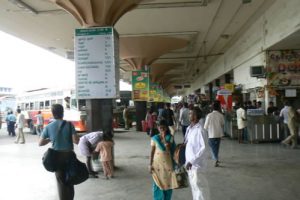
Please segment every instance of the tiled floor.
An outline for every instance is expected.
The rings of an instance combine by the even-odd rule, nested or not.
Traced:
[[[206,178],[208,182],[210,190],[210,200],[300,200],[300,149],[293,150],[281,147],[279,144],[237,144],[237,142],[229,139],[223,139],[220,148],[221,167],[215,168],[211,160],[209,163],[209,168],[206,173]],[[119,132],[115,134],[115,163],[118,168],[115,173],[115,179],[105,181],[101,175],[99,179],[90,179],[83,183],[75,187],[75,199],[82,200],[151,200],[151,184],[152,180],[147,168],[149,162],[150,140],[144,133],[138,132]],[[0,133],[0,200],[56,200],[57,198],[54,174],[48,173],[43,167],[41,163],[41,158],[44,151],[46,151],[47,147],[38,147],[37,142],[37,136],[26,134],[26,144],[13,144],[14,139],[7,136],[6,131],[1,128]],[[173,200],[192,199],[190,189],[191,188],[175,190],[173,194]],[[177,132],[176,141],[182,140],[182,137]],[[80,159],[84,161],[83,157],[79,156]],[[77,146],[75,151],[78,152]]]

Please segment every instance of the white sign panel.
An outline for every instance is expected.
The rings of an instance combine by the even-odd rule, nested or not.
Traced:
[[[96,27],[98,28],[78,29],[75,30],[75,53],[76,75],[76,95],[78,99],[96,99],[115,98],[118,96],[119,88],[119,59],[118,36],[112,27]]]
[[[295,89],[285,89],[285,97],[297,97],[297,90]]]

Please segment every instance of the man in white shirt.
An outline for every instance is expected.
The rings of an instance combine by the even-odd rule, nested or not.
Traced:
[[[282,120],[283,118],[284,130],[284,138],[287,138],[290,134],[288,126],[288,112],[290,107],[290,103],[287,101],[284,103],[285,105],[283,109],[281,109],[280,114],[281,115],[279,115]]]
[[[123,112],[123,117],[125,125],[125,130],[129,130],[129,111],[127,105],[125,105]]]
[[[24,114],[21,113],[21,109],[17,109],[17,120],[16,122],[18,130],[17,139],[16,137],[15,143],[19,143],[19,140],[21,139],[21,142],[20,143],[23,144],[25,143],[25,139],[23,129],[25,126],[25,118]]]
[[[187,127],[190,125],[189,114],[188,104],[186,102],[182,105],[184,106],[180,109],[180,113],[179,120],[180,124],[182,127],[183,138],[184,137],[185,137]]]
[[[282,143],[283,144],[287,146],[291,146],[292,149],[295,149],[297,145],[297,141],[298,125],[298,116],[297,118],[298,113],[290,106],[288,110],[288,126],[290,134]]]
[[[203,172],[206,168],[207,158],[208,158],[207,141],[207,136],[206,132],[203,127],[199,121],[201,119],[202,111],[196,106],[190,113],[190,118],[191,124],[187,129],[185,137],[186,149],[185,153],[186,161],[186,168],[188,171],[189,180],[192,190],[193,200],[208,200],[210,197],[209,193],[209,189],[207,181]]]
[[[98,178],[98,177],[96,174],[98,173],[94,171],[91,163],[92,155],[92,154],[96,147],[99,142],[103,141],[103,137],[104,133],[101,131],[95,131],[97,132],[92,132],[85,135],[80,138],[78,145],[81,155],[86,156],[86,162],[87,168],[89,172],[91,178]]]
[[[224,122],[225,124],[223,113],[222,115],[220,111],[221,109],[220,102],[216,100],[213,104],[213,111],[207,115],[205,122],[204,129],[208,130],[208,134],[209,140],[208,138],[208,143],[211,148],[212,152],[212,157],[214,161],[215,159],[215,167],[219,167],[219,158],[218,156],[219,152],[219,148],[221,140],[221,137],[225,136],[224,135]]]
[[[242,143],[247,141],[246,123],[246,113],[244,109],[243,108],[240,103],[237,103],[237,104],[238,109],[236,111],[237,119],[238,135],[238,139],[239,143]]]

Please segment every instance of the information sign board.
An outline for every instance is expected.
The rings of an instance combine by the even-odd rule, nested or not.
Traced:
[[[96,99],[117,98],[119,95],[119,59],[118,36],[117,32],[111,27],[98,27],[94,28],[75,29],[75,54],[76,76],[76,95],[78,99]]]

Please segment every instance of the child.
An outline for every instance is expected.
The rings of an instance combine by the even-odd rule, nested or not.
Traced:
[[[114,143],[111,137],[106,134],[104,134],[103,137],[103,141],[99,142],[95,150],[97,152],[99,152],[101,162],[103,167],[104,175],[107,178],[105,179],[113,178],[113,171],[112,154],[112,150]]]

